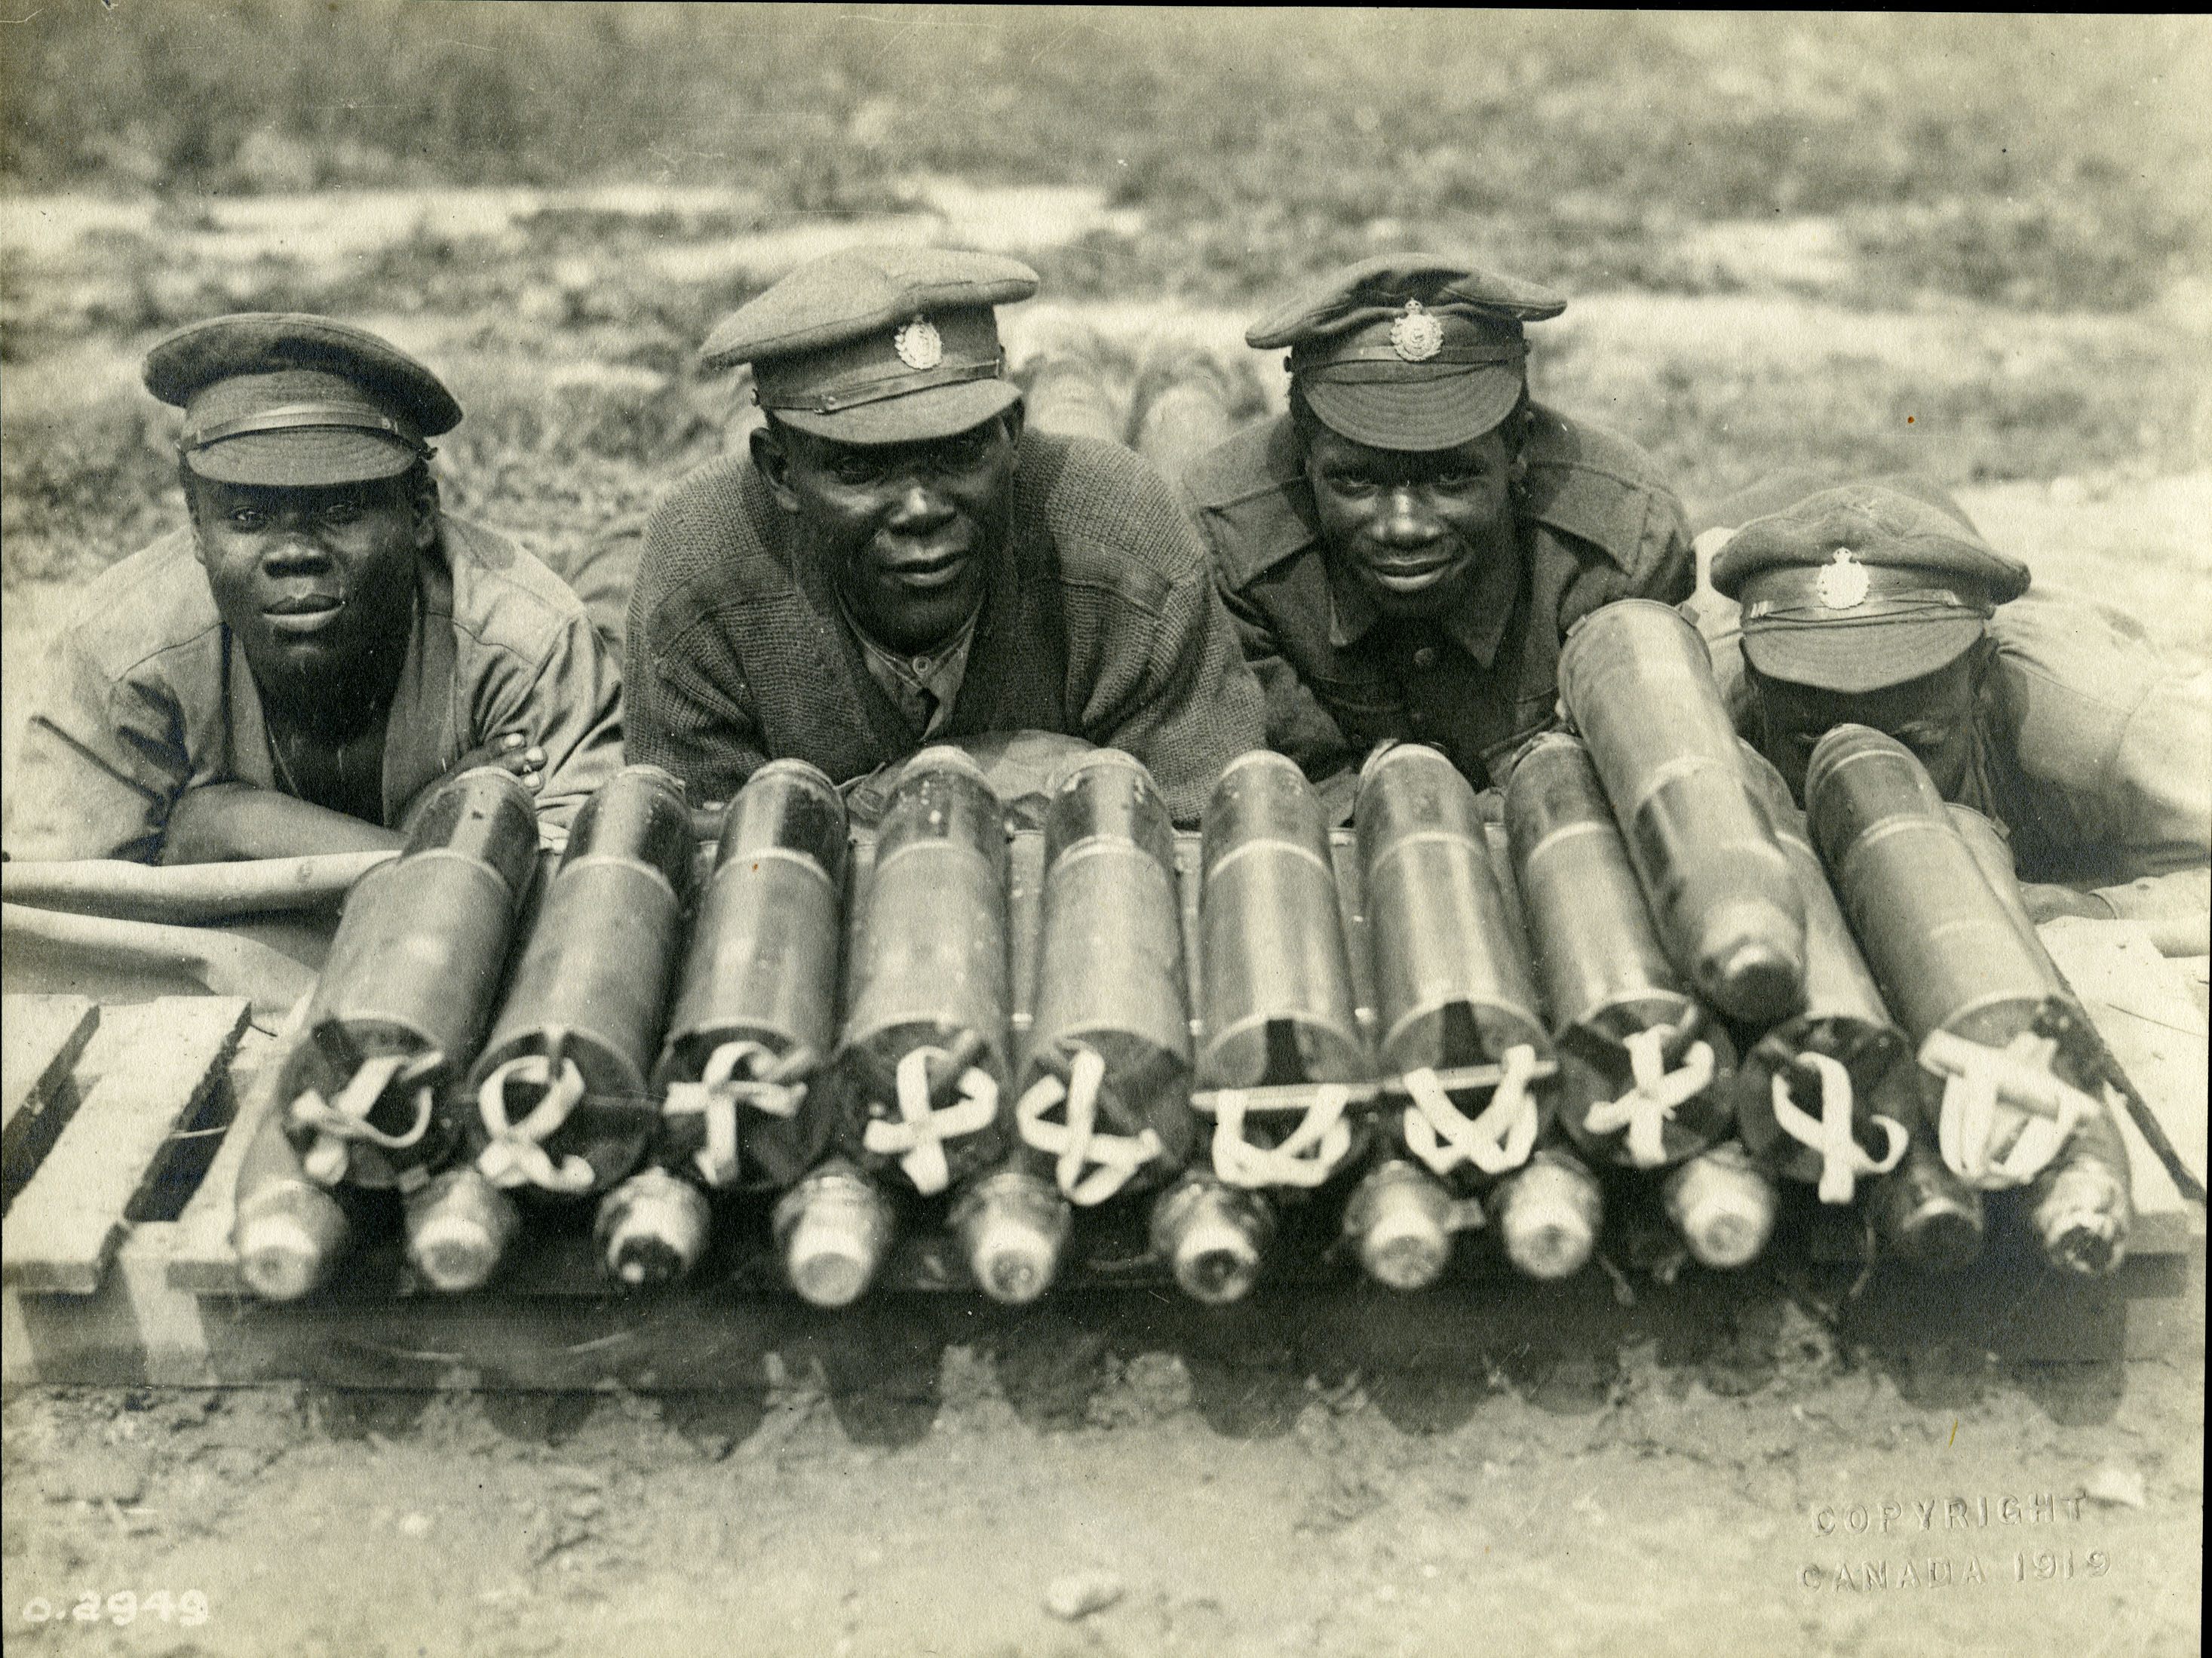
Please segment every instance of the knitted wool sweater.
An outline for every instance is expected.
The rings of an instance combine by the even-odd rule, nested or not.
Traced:
[[[1263,746],[1261,700],[1192,527],[1156,471],[1113,443],[1024,432],[1014,481],[1011,528],[975,625],[964,678],[939,741],[1024,728],[1061,734],[1129,751],[1151,768],[1178,823],[1195,822],[1218,773],[1236,754]],[[843,783],[915,751],[919,738],[872,676],[823,567],[796,554],[790,524],[749,459],[724,457],[684,478],[652,515],[631,604],[627,634],[626,758],[669,768],[701,802],[726,799],[769,758],[803,758]]]

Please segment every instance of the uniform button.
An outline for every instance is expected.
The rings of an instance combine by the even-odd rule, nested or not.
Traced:
[[[1413,655],[1413,661],[1417,667],[1427,669],[1434,667],[1437,658],[1437,651],[1434,646],[1423,646],[1415,649]]]

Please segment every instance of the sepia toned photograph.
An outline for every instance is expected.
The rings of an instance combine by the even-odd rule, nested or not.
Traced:
[[[310,0],[24,0],[0,26],[0,1639],[26,1653],[291,1658],[763,1654],[805,1658],[1400,1658],[1457,1654],[2191,1654],[2202,1649],[2208,1023],[2212,967],[2212,25],[2197,17]]]

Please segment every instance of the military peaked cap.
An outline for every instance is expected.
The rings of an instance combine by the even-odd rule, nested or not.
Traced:
[[[1246,342],[1255,349],[1290,348],[1286,366],[1308,406],[1324,424],[1358,442],[1384,448],[1425,453],[1481,437],[1512,412],[1525,387],[1524,322],[1555,318],[1565,308],[1566,300],[1535,284],[1461,262],[1402,253],[1370,257],[1312,285],[1247,330]]]
[[[246,313],[210,319],[175,331],[151,347],[142,367],[144,383],[155,397],[185,411],[179,448],[185,465],[200,477],[240,484],[304,487],[364,481],[398,475],[433,453],[426,440],[450,430],[462,419],[461,407],[432,371],[379,336],[328,318],[302,314]]]
[[[1739,528],[1714,559],[1711,577],[1717,590],[1741,601],[1743,649],[1751,666],[1771,678],[1845,693],[1863,692],[1920,678],[1952,662],[1982,636],[1994,608],[2026,591],[2032,578],[2027,565],[1991,547],[1969,523],[1932,501],[1887,485],[1868,483],[1824,490]]]
[[[921,247],[864,247],[842,250],[796,268],[721,322],[702,349],[711,366],[752,365],[757,400],[787,425],[842,442],[866,444],[919,441],[968,431],[1019,401],[1020,392],[1006,379],[994,307],[1030,298],[1039,286],[1036,274],[1015,260],[986,253]]]

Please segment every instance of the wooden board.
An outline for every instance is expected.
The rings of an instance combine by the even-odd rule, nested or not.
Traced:
[[[164,1236],[163,1275],[169,1286],[185,1293],[234,1294],[242,1289],[231,1237],[238,1170],[261,1122],[276,1106],[276,1082],[292,1048],[302,1039],[307,1001],[305,997],[295,1007],[272,1043],[263,1051],[251,1076],[240,1076],[237,1106],[231,1125],[201,1182]]]
[[[17,1289],[90,1295],[97,1289],[126,1227],[130,1207],[155,1175],[172,1136],[202,1115],[218,1091],[228,1097],[229,1063],[249,1019],[249,1004],[236,997],[180,997],[109,1009],[83,1064],[91,1080],[81,1106],[6,1216],[0,1247],[0,1283]]]
[[[4,1104],[4,1117],[0,1117],[0,1209],[9,1205],[41,1161],[81,1100],[72,1080],[73,1067],[100,1024],[100,1009],[89,999],[77,996],[9,995],[0,998],[0,1104]]]
[[[1686,1272],[1670,1284],[1639,1278],[1627,1295],[1595,1270],[1556,1285],[1455,1273],[1431,1290],[1399,1296],[1343,1275],[1273,1280],[1235,1308],[1209,1308],[1160,1289],[1067,1285],[1029,1308],[1000,1308],[976,1295],[878,1292],[836,1313],[721,1282],[690,1282],[653,1295],[325,1295],[284,1307],[230,1297],[151,1296],[129,1270],[132,1253],[161,1248],[166,1225],[136,1233],[97,1296],[9,1295],[9,1381],[64,1385],[307,1383],[348,1389],[569,1391],[617,1385],[648,1393],[728,1393],[757,1386],[776,1355],[819,1361],[834,1391],[845,1375],[879,1387],[888,1352],[908,1378],[927,1378],[938,1350],[955,1344],[1183,1353],[1195,1363],[1230,1363],[1242,1379],[1276,1374],[1297,1392],[1313,1354],[1360,1365],[1374,1387],[1438,1369],[1477,1377],[1502,1362],[1583,1355],[1602,1363],[1637,1344],[1655,1345],[1671,1366],[1692,1362],[1710,1332],[1729,1331],[1732,1347],[1765,1340],[1785,1372],[1809,1313],[1854,1353],[1987,1352],[2015,1365],[2114,1363],[2123,1357],[2202,1358],[2202,1260],[2131,1259],[2110,1280],[2067,1280],[2021,1260],[1989,1260],[1964,1274],[1874,1273],[1778,1258],[1737,1274]]]
[[[2204,1208],[2187,1194],[2203,1192],[2207,1128],[2207,1026],[2177,965],[2160,955],[2136,923],[2066,918],[2039,929],[2047,949],[2081,1001],[2112,1054],[2154,1114],[2143,1123],[2132,1108],[2120,1116],[2122,1133],[2129,1149],[2136,1226],[2130,1247],[2151,1253],[2183,1247],[2190,1235],[2203,1235]]]

